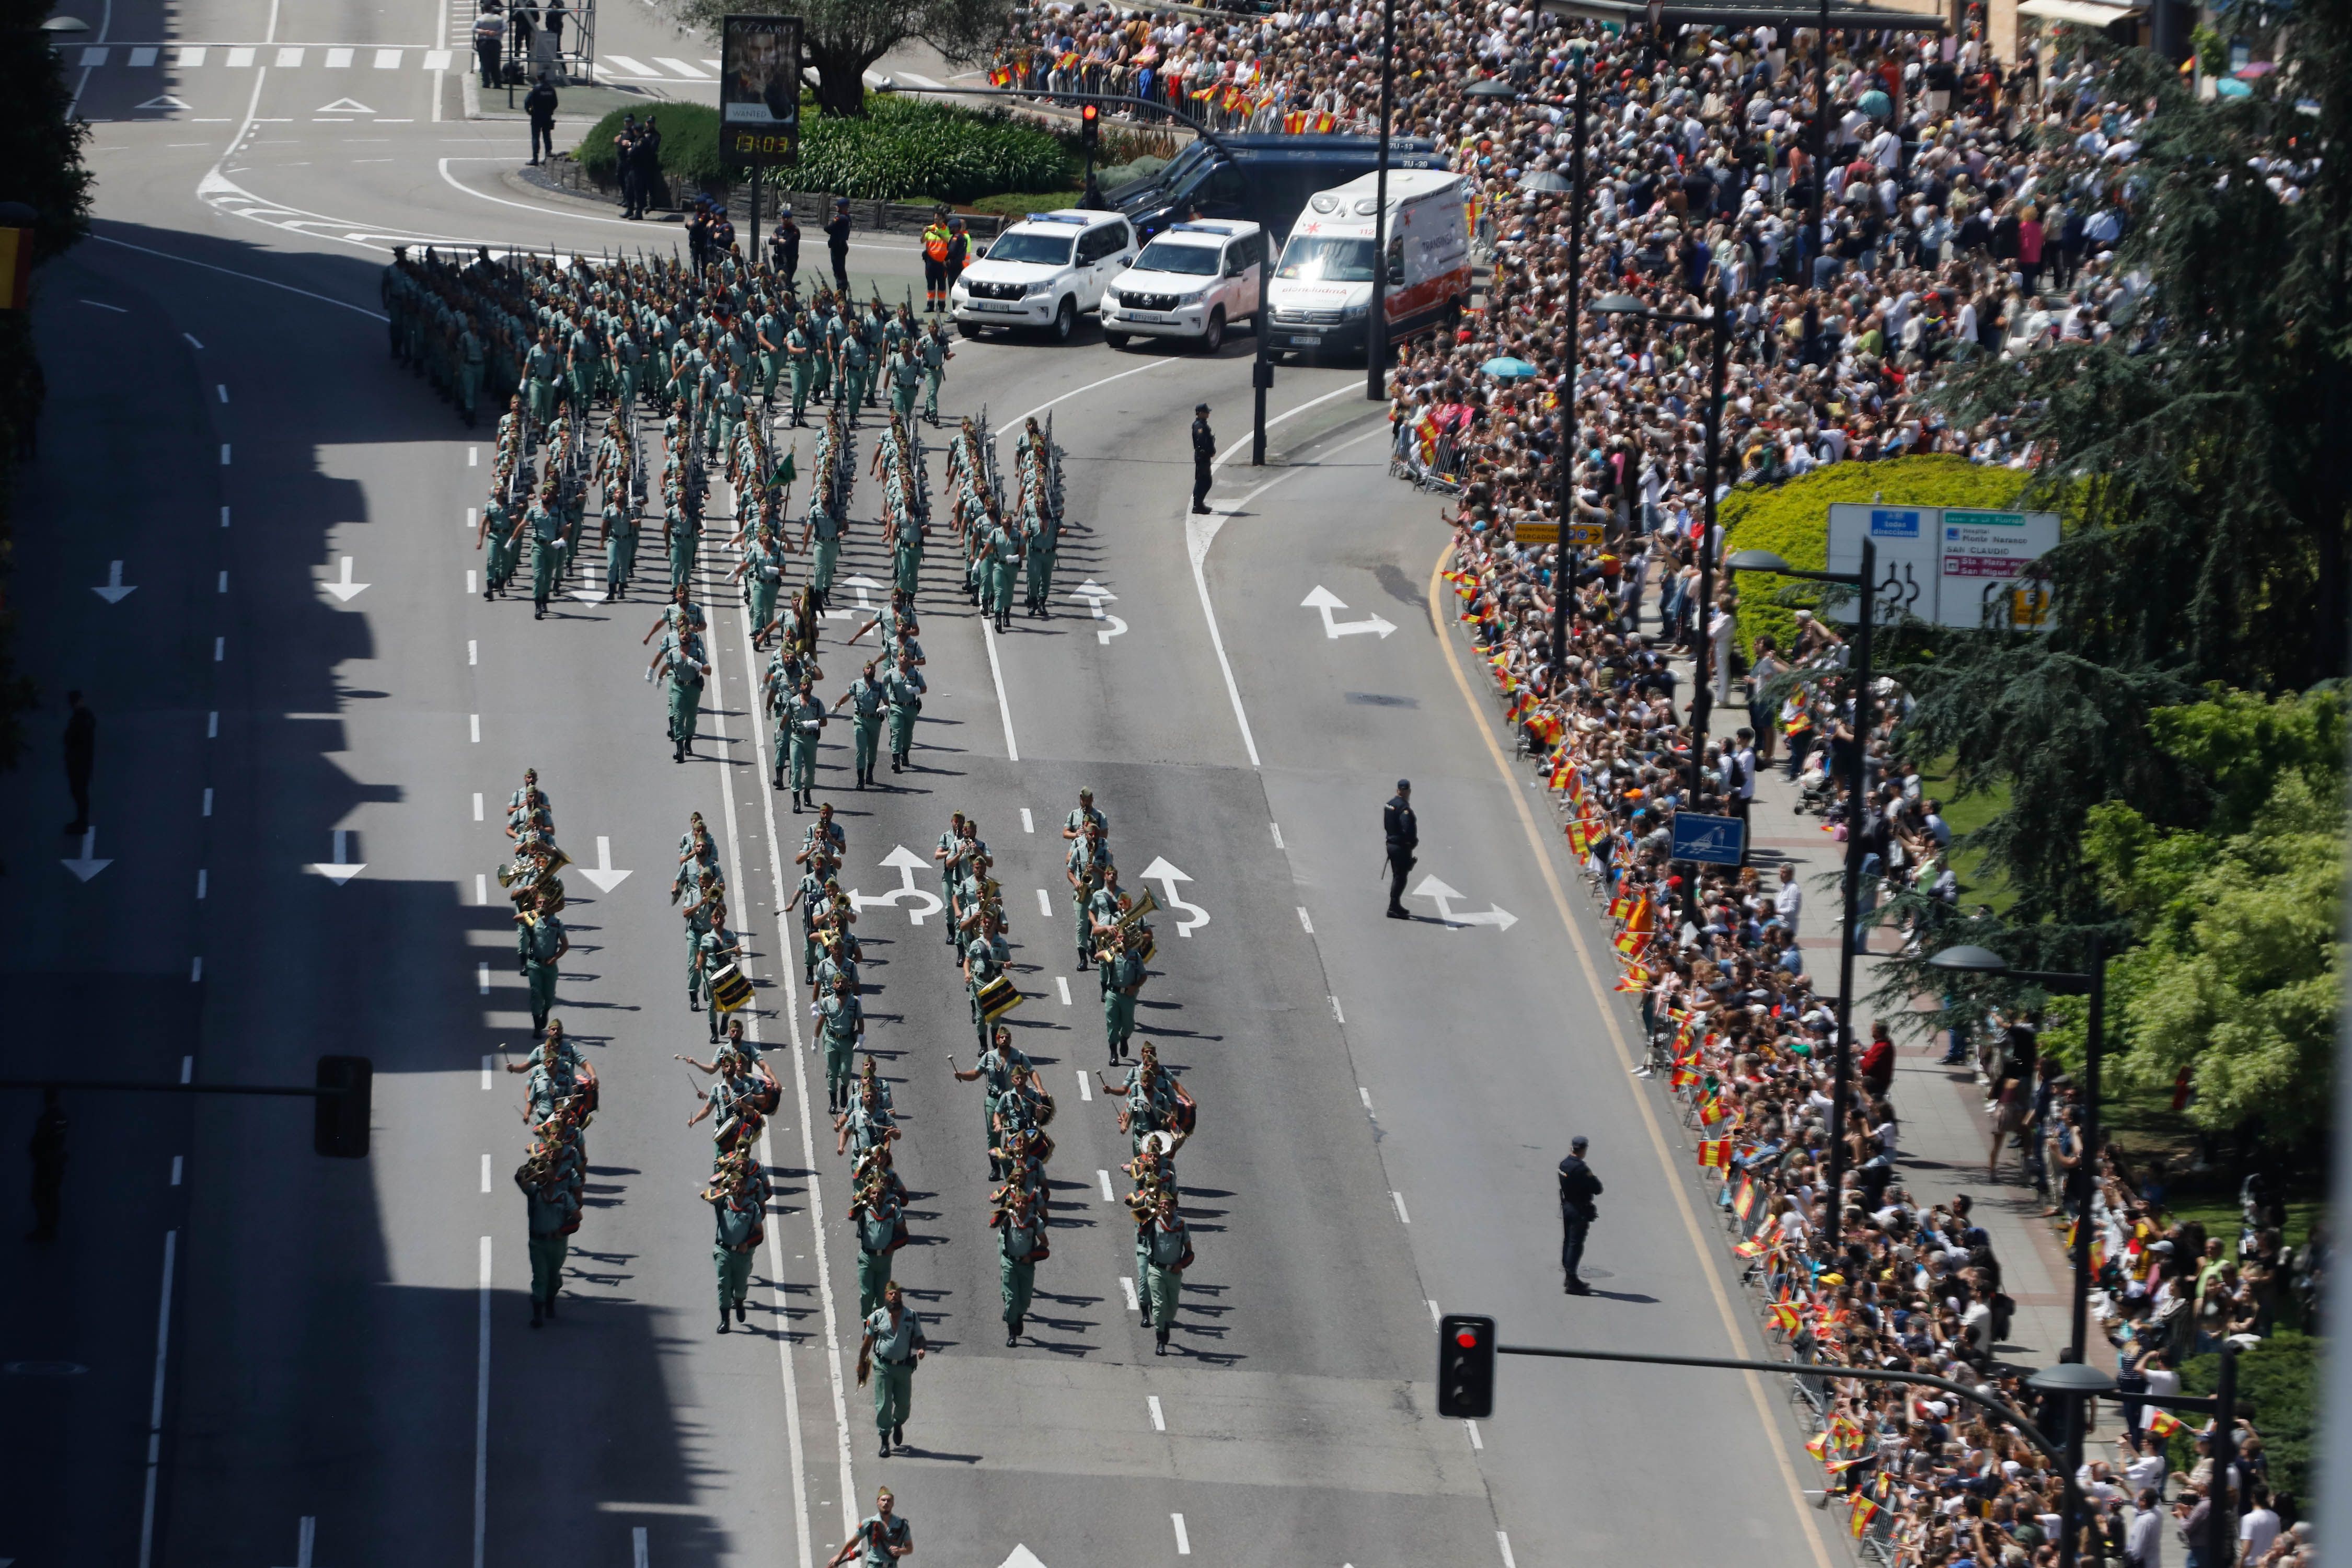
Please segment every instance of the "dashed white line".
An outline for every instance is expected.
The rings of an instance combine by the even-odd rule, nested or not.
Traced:
[[[477,582],[477,573],[473,570],[468,570],[466,574],[466,593],[468,597],[472,596],[478,592]]]
[[[1155,1431],[1166,1432],[1166,1425],[1164,1415],[1159,1395],[1147,1395],[1147,1401],[1150,1417]],[[1174,1516],[1181,1520],[1181,1516]]]
[[[1067,977],[1056,975],[1055,980],[1056,988],[1061,1005],[1073,1005]]]
[[[1091,1101],[1092,1098],[1090,1077],[1087,1071],[1080,1069],[1076,1072],[1082,1101]]]
[[[478,466],[478,447],[469,447],[468,453],[468,468]],[[469,510],[469,518],[471,513]]]
[[[1503,1563],[1505,1568],[1517,1568],[1507,1532],[1496,1531],[1496,1537]]]
[[[220,466],[231,466],[231,445],[224,442],[220,447],[220,454],[219,458]]]
[[[224,505],[220,510],[220,526],[224,529],[230,528],[230,507]]]
[[[194,1059],[192,1055],[184,1057],[181,1068],[180,1082],[184,1085],[192,1082]]]
[[[210,817],[213,814],[215,793],[213,787],[206,787],[203,794],[201,815],[205,817]]]
[[[1405,1203],[1401,1193],[1392,1190],[1391,1198],[1402,1223],[1411,1224]]]
[[[1442,1326],[1442,1316],[1437,1301],[1431,1300],[1426,1302],[1431,1313],[1433,1327]]]
[[[1472,1447],[1475,1450],[1483,1451],[1483,1441],[1475,1421],[1466,1420],[1464,1422]]]
[[[478,989],[479,994],[486,995],[489,994],[489,965],[486,961],[478,964]]]
[[[193,348],[201,352],[205,348],[203,344],[190,334],[184,332],[183,337]]]
[[[484,873],[477,873],[475,879],[476,901],[478,906],[487,905],[487,879]]]
[[[218,710],[213,710],[208,713],[206,739],[217,738],[218,729]]]
[[[183,1184],[184,1156],[175,1154],[173,1158],[172,1171],[170,1184],[175,1188]]]
[[[89,299],[84,299],[79,302],[115,313],[130,313],[126,308],[121,307]]]
[[[195,898],[200,900],[207,898],[208,885],[208,871],[201,868],[197,874]]]
[[[228,572],[225,569],[218,571],[217,578],[216,592],[225,595],[228,590]]]
[[[225,637],[215,637],[215,663],[225,661]]]
[[[469,639],[467,645],[469,667],[478,665],[478,641]]]
[[[1278,823],[1270,822],[1269,825],[1275,847],[1279,850],[1285,848]]]
[[[480,1089],[485,1092],[492,1090],[494,1082],[493,1078],[495,1057],[486,1053],[481,1058],[480,1078]]]
[[[1368,1087],[1360,1086],[1360,1098],[1364,1108],[1368,1113],[1372,1111],[1372,1104]]]
[[[484,796],[478,792],[472,795],[473,820],[478,823],[485,820],[484,806]]]
[[[1034,834],[1034,830],[1031,808],[1024,807],[1019,808],[1024,834]]]
[[[491,1154],[485,1152],[480,1158],[479,1191],[486,1194],[491,1193]]]
[[[1098,1169],[1097,1175],[1103,1200],[1107,1203],[1115,1201],[1115,1196],[1108,1170]]]
[[[1303,929],[1307,934],[1312,935],[1314,930],[1308,911],[1305,907],[1297,907],[1297,913],[1301,921]]]
[[[1134,1281],[1130,1276],[1120,1275],[1119,1281],[1125,1299],[1128,1310],[1131,1314],[1139,1312],[1140,1307]]]
[[[194,984],[201,983],[203,976],[203,959],[200,954],[192,958],[190,983]]]
[[[1177,1553],[1181,1555],[1190,1555],[1191,1550],[1184,1517],[1181,1513],[1171,1513],[1175,1535]]]
[[[1339,1002],[1336,995],[1329,995],[1328,999],[1334,1016],[1335,1021],[1343,1026],[1345,1025],[1344,1014]]]
[[[480,717],[478,713],[471,713],[469,717],[469,731],[471,742],[478,744],[480,741]]]
[[[1054,912],[1049,891],[1043,888],[1035,889],[1041,915],[1050,920]]]

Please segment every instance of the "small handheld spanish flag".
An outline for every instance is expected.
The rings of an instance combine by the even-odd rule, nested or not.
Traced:
[[[1879,1505],[1858,1494],[1854,1499],[1850,1521],[1850,1531],[1854,1539],[1859,1540],[1865,1534],[1870,1525],[1881,1510]]]
[[[1727,1166],[1730,1151],[1730,1142],[1727,1139],[1701,1140],[1697,1146],[1697,1163],[1701,1168],[1724,1168]]]
[[[1794,1336],[1801,1329],[1801,1317],[1796,1308],[1785,1301],[1772,1304],[1772,1311],[1777,1328],[1785,1334]]]
[[[2153,1436],[2158,1438],[2168,1438],[2184,1429],[2184,1424],[2168,1411],[2150,1407],[2146,1428]]]

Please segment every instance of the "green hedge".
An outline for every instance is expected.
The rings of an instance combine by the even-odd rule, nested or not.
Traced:
[[[781,187],[870,199],[967,202],[991,194],[1053,189],[1067,181],[1069,161],[1055,136],[1013,122],[1003,114],[984,114],[937,102],[880,95],[868,98],[869,115],[864,120],[819,116],[813,100],[805,100],[798,166],[769,173],[771,181]],[[664,101],[652,110],[663,133],[662,165],[665,173],[705,188],[722,183],[719,116],[712,107]],[[613,141],[628,109],[607,114],[590,131],[574,155],[592,175],[608,179],[616,173]]]
[[[2011,504],[2021,489],[2026,476],[2010,468],[1973,464],[1957,455],[1909,456],[1874,463],[1843,462],[1775,486],[1738,486],[1718,506],[1724,553],[1753,549],[1775,552],[1793,566],[1819,570],[1826,566],[1828,508],[1833,503],[1871,503],[1875,499],[1889,506],[2003,508]],[[1738,633],[1744,651],[1752,658],[1756,637],[1769,634],[1785,653],[1795,635],[1795,605],[1775,603],[1780,591],[1796,581],[1775,575],[1742,573],[1738,584]]]
[[[2294,1494],[2307,1517],[2314,1505],[2312,1468],[2318,1419],[2321,1340],[2308,1335],[2279,1331],[2238,1360],[2238,1399],[2252,1406],[2250,1416],[2263,1440],[2272,1489]],[[2208,1396],[2216,1391],[2219,1369],[2218,1354],[2192,1358],[2180,1368],[2184,1394]],[[2170,1439],[2172,1467],[2184,1472],[2194,1463],[2193,1432],[2203,1425],[2202,1419],[2189,1418],[2189,1428]]]

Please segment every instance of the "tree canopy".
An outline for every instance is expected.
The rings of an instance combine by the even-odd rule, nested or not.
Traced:
[[[721,18],[728,14],[798,15],[803,21],[804,54],[817,75],[816,95],[823,113],[853,117],[865,113],[864,73],[877,60],[909,39],[925,42],[951,60],[969,61],[988,50],[1003,36],[1008,17],[1004,7],[992,0],[672,0],[673,12],[680,22],[718,36]]]

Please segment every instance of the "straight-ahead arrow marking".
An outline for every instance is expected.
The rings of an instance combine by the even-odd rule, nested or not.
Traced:
[[[347,604],[359,594],[373,584],[362,583],[355,583],[352,579],[353,558],[346,556],[341,558],[340,567],[341,574],[339,581],[321,584],[321,587],[340,602]]]
[[[81,882],[86,883],[113,862],[110,859],[99,858],[94,857],[95,827],[85,829],[79,858],[61,860],[61,864]]]
[[[348,858],[348,829],[333,829],[333,861],[330,863],[313,863],[313,869],[327,877],[339,887],[365,869],[365,863],[351,863]]]
[[[100,586],[93,586],[91,591],[110,605],[116,605],[136,590],[135,586],[123,584],[124,562],[118,560],[110,563],[107,584]]]
[[[612,866],[609,837],[600,837],[596,839],[597,864],[593,868],[581,868],[581,874],[604,893],[609,893],[633,872],[627,869],[616,869]]]

